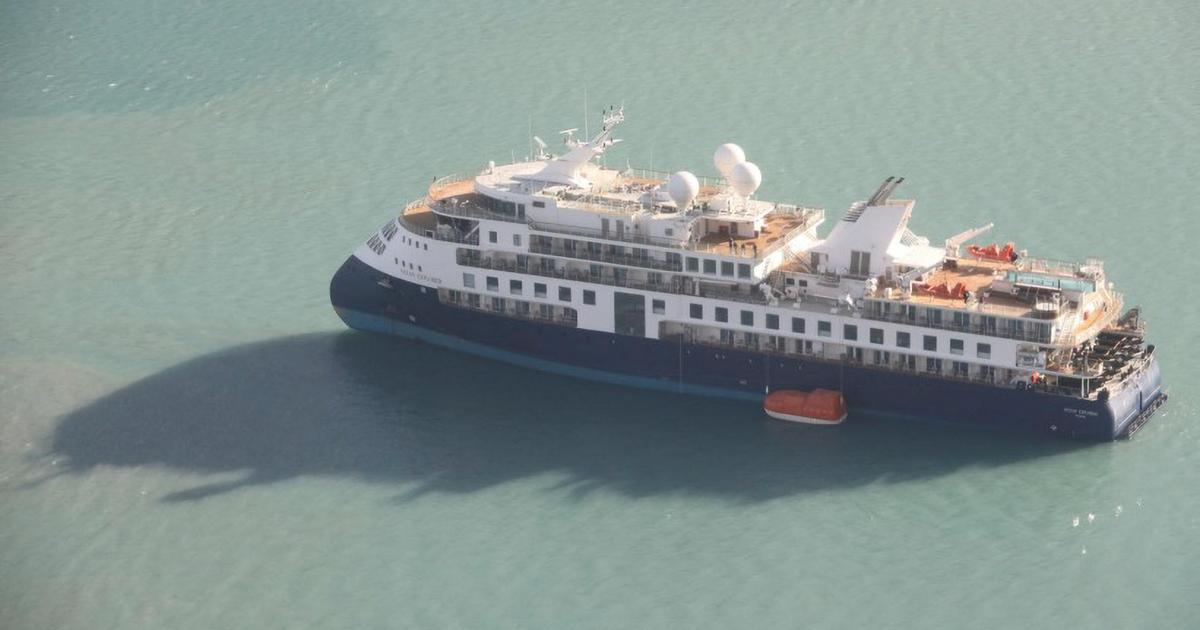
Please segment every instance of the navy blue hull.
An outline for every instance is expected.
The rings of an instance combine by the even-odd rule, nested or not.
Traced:
[[[1137,378],[1139,382],[1102,402],[1028,390],[1010,389],[788,355],[769,354],[605,333],[503,316],[441,304],[434,289],[387,276],[352,257],[338,270],[331,284],[331,301],[341,319],[352,328],[415,338],[494,359],[583,378],[674,392],[760,401],[766,390],[828,388],[841,390],[852,413],[863,412],[1095,440],[1112,440],[1139,426],[1163,400],[1158,363],[1154,360]],[[387,277],[390,288],[379,282]]]

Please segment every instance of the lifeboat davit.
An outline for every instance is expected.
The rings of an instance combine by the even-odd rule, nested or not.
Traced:
[[[786,421],[820,425],[835,425],[841,423],[847,416],[845,402],[840,392],[831,390],[817,389],[809,393],[795,390],[780,390],[770,393],[764,400],[764,412],[771,417]]]

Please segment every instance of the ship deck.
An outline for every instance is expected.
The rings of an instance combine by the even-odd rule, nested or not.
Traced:
[[[791,231],[804,224],[804,220],[798,216],[787,214],[768,215],[765,219],[763,228],[754,237],[737,235],[732,235],[710,234],[706,235],[699,240],[699,244],[708,252],[736,256],[748,256],[756,249],[760,254],[773,245]]]

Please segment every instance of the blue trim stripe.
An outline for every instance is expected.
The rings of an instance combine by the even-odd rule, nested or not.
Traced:
[[[418,326],[346,308],[334,308],[344,323],[352,328],[413,339],[471,354],[531,369],[540,370],[574,378],[673,393],[698,395],[744,401],[761,402],[763,395],[733,390],[645,378],[579,367],[535,358],[510,352],[437,332]]]

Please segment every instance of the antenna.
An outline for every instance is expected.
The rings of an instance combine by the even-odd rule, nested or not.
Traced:
[[[529,155],[534,157],[533,145],[532,122],[532,117],[531,112],[528,116],[528,134],[530,137]]]
[[[590,138],[590,134],[588,131],[588,105],[587,88],[585,84],[584,89],[584,137],[585,141]]]

